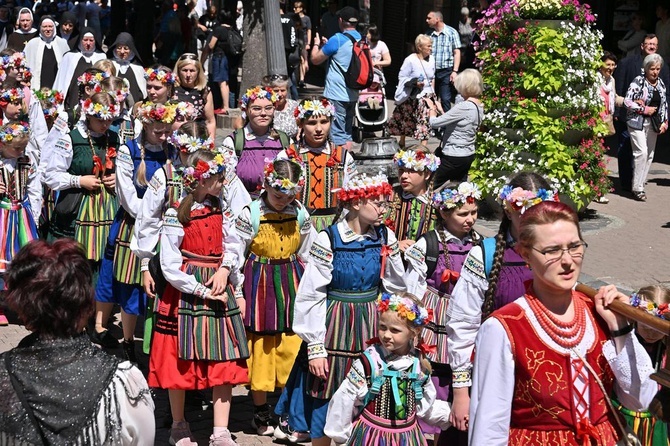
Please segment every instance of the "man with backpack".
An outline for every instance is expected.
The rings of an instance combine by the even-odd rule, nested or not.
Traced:
[[[352,7],[347,6],[337,12],[341,32],[334,35],[329,39],[321,38],[316,34],[311,52],[312,62],[317,65],[327,62],[324,95],[335,107],[336,115],[330,130],[330,137],[336,145],[351,147],[353,119],[355,112],[355,105],[358,99],[360,89],[366,86],[354,82],[357,77],[367,78],[367,70],[370,70],[370,83],[372,79],[372,64],[368,48],[369,68],[365,59],[365,50],[360,48],[361,35],[355,30],[358,23],[358,12]],[[349,70],[353,60],[355,64],[355,70]]]

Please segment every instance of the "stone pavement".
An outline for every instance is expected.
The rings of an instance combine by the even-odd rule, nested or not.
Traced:
[[[665,136],[659,139],[656,158],[651,168],[646,191],[648,202],[637,202],[628,196],[615,192],[609,195],[610,204],[592,203],[581,219],[584,238],[589,244],[580,281],[596,287],[604,283],[612,283],[628,292],[649,284],[664,284],[670,286],[670,271],[668,267],[670,248],[670,213],[667,204],[670,200],[670,144]],[[245,387],[237,387],[234,391],[230,428],[240,445],[274,444],[271,438],[256,436],[250,426],[253,410],[252,404]],[[200,445],[206,445],[211,432],[212,420],[211,392],[188,392],[186,408],[187,418]],[[157,431],[156,445],[166,445],[168,440],[169,408],[166,392],[158,390],[155,394]],[[10,326],[0,328],[0,352],[8,350],[16,345],[27,332],[10,313]],[[486,220],[480,219],[476,227],[485,235],[494,235],[499,223],[496,219]],[[608,156],[608,163],[616,186],[617,179],[616,159]],[[148,366],[148,358],[140,353],[140,367],[146,374]],[[116,315],[116,325],[111,329],[116,338],[122,336]],[[217,132],[217,144],[229,132],[220,128]],[[141,348],[140,338],[142,334],[138,331],[137,351]],[[121,357],[122,353],[119,348],[110,352]],[[436,140],[429,143],[431,149],[436,148]],[[272,404],[276,401],[277,395],[269,397]]]

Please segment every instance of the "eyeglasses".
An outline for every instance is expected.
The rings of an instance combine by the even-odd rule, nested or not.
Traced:
[[[385,212],[390,207],[390,203],[387,201],[377,201],[379,202],[368,201],[368,205],[369,204],[374,207],[377,212]]]
[[[249,109],[250,113],[255,114],[260,114],[264,111],[268,114],[273,114],[275,107],[273,106],[267,106],[263,107],[259,106],[250,106]]]
[[[566,248],[553,247],[543,250],[536,249],[535,246],[531,248],[544,256],[546,261],[549,262],[557,261],[563,257],[563,253],[566,252],[573,258],[582,258],[588,245],[586,242],[579,242],[571,245]]]
[[[275,74],[273,75],[268,75],[263,78],[264,83],[268,83],[274,81],[287,81],[289,76],[285,75]]]
[[[180,61],[187,60],[198,60],[198,58],[196,54],[192,53],[183,53],[179,58]]]

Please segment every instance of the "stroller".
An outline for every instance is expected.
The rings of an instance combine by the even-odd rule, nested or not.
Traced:
[[[381,130],[383,138],[389,136],[387,123],[388,119],[388,108],[386,104],[384,88],[386,84],[386,81],[382,71],[378,69],[374,69],[374,78],[373,82],[369,88],[360,91],[358,100],[355,109],[355,119],[353,124],[352,135],[354,142],[360,143],[366,136],[366,134],[373,134],[368,136],[374,137],[373,133]]]

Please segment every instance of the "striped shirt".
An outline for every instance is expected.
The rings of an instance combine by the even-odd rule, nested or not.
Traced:
[[[433,30],[429,35],[432,41],[432,54],[435,60],[436,68],[437,70],[446,68],[453,69],[454,61],[454,50],[462,48],[459,34],[455,29],[445,24],[443,30],[440,32]]]

